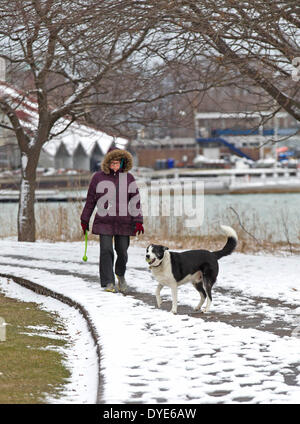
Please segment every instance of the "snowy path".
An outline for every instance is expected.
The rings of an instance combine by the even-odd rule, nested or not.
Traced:
[[[170,294],[166,287],[162,292],[164,301],[162,310],[156,309],[154,295],[156,285],[144,261],[144,249],[130,246],[127,278],[132,289],[129,295],[105,293],[100,289],[98,281],[98,244],[90,245],[88,249],[88,263],[82,263],[83,243],[19,243],[12,241],[1,241],[0,272],[19,276],[40,284],[65,295],[82,304],[88,311],[100,336],[101,353],[101,371],[103,378],[103,403],[219,403],[245,402],[254,403],[287,402],[300,403],[300,339],[297,335],[300,306],[300,262],[298,257],[281,257],[234,254],[220,261],[220,274],[213,292],[213,302],[210,315],[192,314],[192,307],[198,303],[198,294],[190,284],[179,288],[179,308],[177,317],[166,311],[170,309]]]

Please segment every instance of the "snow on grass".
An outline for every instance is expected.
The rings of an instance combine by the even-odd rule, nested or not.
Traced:
[[[66,335],[54,335],[49,328],[44,326],[28,327],[29,328],[39,330],[37,334],[40,337],[44,336],[48,338],[62,339],[67,338],[69,346],[65,347],[49,346],[48,349],[57,349],[66,357],[64,365],[68,368],[71,374],[70,379],[62,391],[59,399],[46,396],[46,403],[95,403],[97,395],[98,365],[96,351],[94,343],[89,332],[85,321],[78,311],[50,297],[46,297],[35,293],[5,278],[0,277],[0,284],[1,290],[9,297],[28,302],[35,302],[44,310],[58,313],[59,317],[63,322],[66,329]],[[36,335],[31,332],[26,334],[30,336]]]

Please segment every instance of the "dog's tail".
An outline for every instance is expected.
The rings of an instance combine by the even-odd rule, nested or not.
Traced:
[[[227,242],[223,248],[223,249],[218,251],[212,252],[216,255],[217,259],[219,259],[224,256],[230,255],[234,250],[237,244],[238,238],[236,233],[234,229],[228,226],[221,225],[221,228],[223,231],[228,237]]]

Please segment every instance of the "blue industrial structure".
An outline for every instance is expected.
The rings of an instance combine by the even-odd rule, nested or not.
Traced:
[[[252,158],[241,150],[239,149],[233,144],[220,137],[211,137],[207,138],[196,138],[197,143],[216,143],[225,145],[228,148],[236,154],[249,160],[253,160]]]
[[[289,115],[285,112],[279,112],[272,116],[272,111],[262,111],[258,112],[223,112],[203,112],[195,113],[195,121],[196,143],[206,148],[224,146],[237,155],[247,159],[254,160],[248,155],[251,148],[254,155],[257,156],[257,148],[264,145],[264,141],[269,139],[263,137],[270,137],[275,139],[279,136],[294,135],[300,130],[296,122],[289,122]],[[261,158],[264,157],[264,148],[259,150]],[[263,127],[267,124],[267,128]]]
[[[267,136],[274,135],[274,129],[264,129],[261,131],[258,129],[241,129],[227,128],[225,129],[215,129],[211,130],[211,134],[213,137],[224,136],[243,136],[260,135]]]

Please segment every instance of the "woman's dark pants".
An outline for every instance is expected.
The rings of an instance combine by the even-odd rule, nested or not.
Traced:
[[[115,267],[115,274],[119,276],[124,276],[126,270],[126,266],[128,258],[127,250],[129,246],[130,242],[130,236],[117,235],[113,236],[109,235],[100,235],[100,257],[99,266],[100,282],[102,287],[106,286],[110,283],[115,283],[115,278],[113,270],[114,260],[114,249],[116,250],[117,256]],[[114,248],[113,250],[113,237],[114,239]]]

